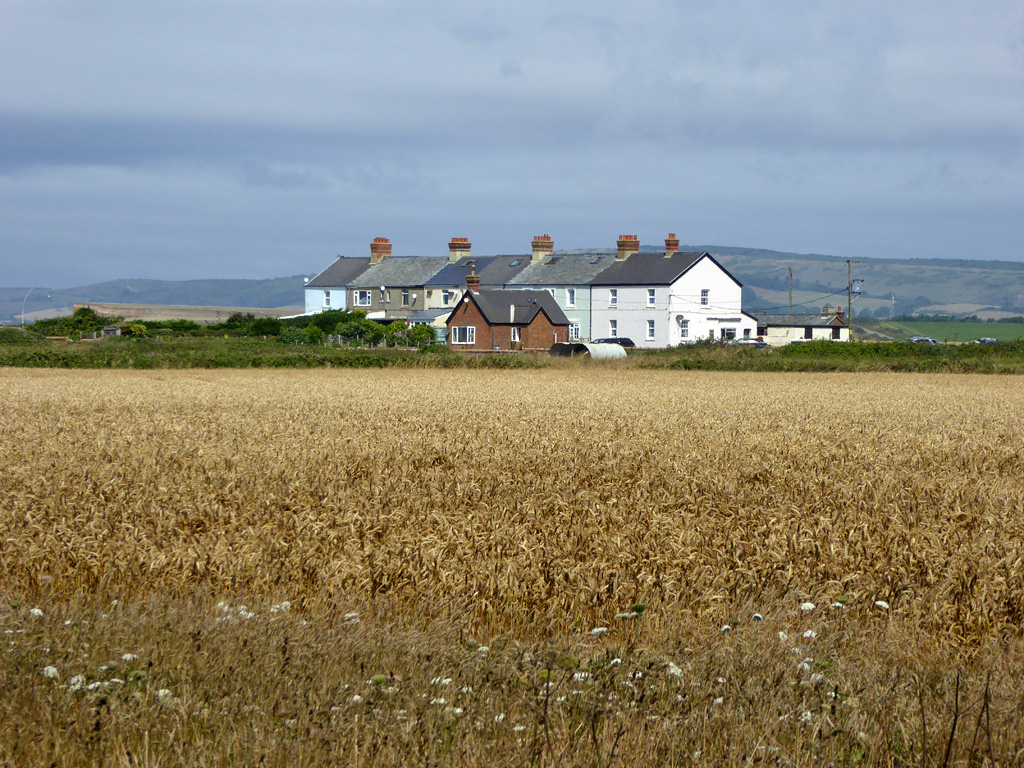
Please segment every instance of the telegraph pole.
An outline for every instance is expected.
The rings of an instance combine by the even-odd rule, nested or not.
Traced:
[[[792,273],[792,268],[791,265],[788,269],[789,277],[789,312],[791,316],[793,313],[793,297],[792,290],[793,292]]]
[[[848,300],[847,321],[851,340],[852,342],[852,302],[853,288],[852,265],[859,262],[858,260],[848,259],[846,263],[848,264]]]

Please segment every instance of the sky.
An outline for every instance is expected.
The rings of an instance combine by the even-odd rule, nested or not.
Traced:
[[[469,237],[475,254],[527,253],[534,235],[551,234],[556,249],[613,248],[618,234],[637,234],[641,243],[660,246],[671,231],[685,244],[716,244],[860,258],[977,258],[1024,261],[1024,4],[1017,0],[731,0],[540,1],[281,0],[0,0],[0,287],[68,287],[116,279],[264,278],[321,272],[337,255],[368,256],[373,237],[390,237],[396,255],[445,255],[452,236]]]

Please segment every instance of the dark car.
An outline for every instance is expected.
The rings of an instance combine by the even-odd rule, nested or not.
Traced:
[[[635,344],[629,337],[607,337],[605,338],[594,339],[591,343],[600,344],[616,344],[625,348],[635,348]]]

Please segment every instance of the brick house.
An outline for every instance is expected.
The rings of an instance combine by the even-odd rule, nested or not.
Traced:
[[[516,350],[548,350],[555,342],[567,342],[569,321],[548,291],[508,290],[480,291],[479,286],[480,278],[474,272],[466,277],[467,289],[446,321],[448,346],[453,349],[467,351]]]

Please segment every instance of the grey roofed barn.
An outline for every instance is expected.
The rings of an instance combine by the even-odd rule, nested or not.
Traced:
[[[547,255],[539,262],[528,263],[520,273],[508,280],[507,285],[588,285],[599,274],[615,261],[616,255],[592,253],[590,254],[559,254]]]
[[[306,284],[307,288],[333,288],[351,285],[353,280],[369,267],[370,259],[366,257],[353,258],[339,256],[333,263]]]
[[[841,306],[835,310],[828,313],[810,313],[776,314],[753,311],[746,313],[755,319],[759,327],[815,327],[846,326]]]
[[[736,279],[706,252],[678,252],[667,258],[663,253],[643,252],[630,254],[625,260],[613,260],[611,264],[592,280],[591,284],[595,286],[662,285],[670,285],[703,258],[710,259],[738,284]]]

